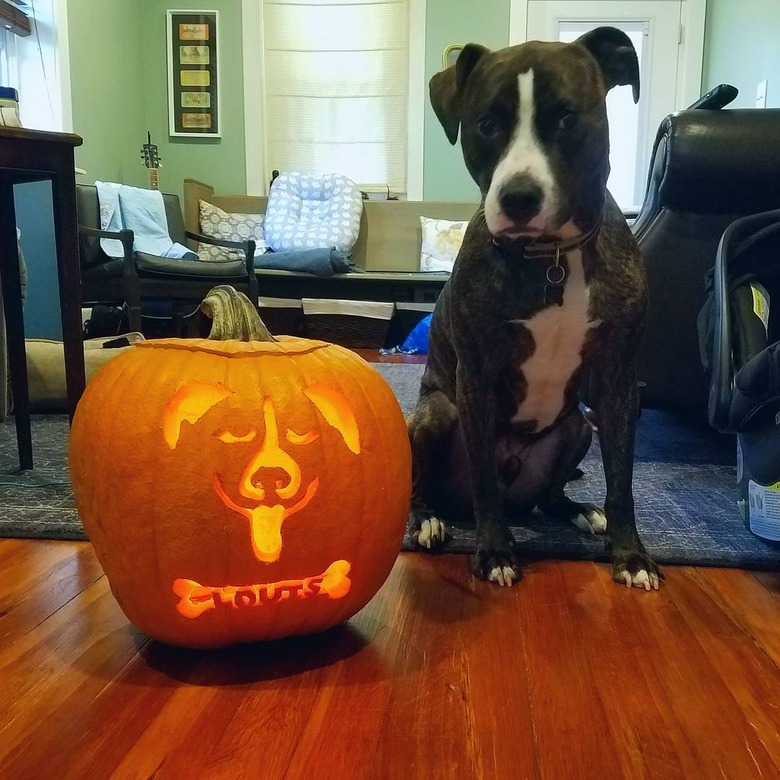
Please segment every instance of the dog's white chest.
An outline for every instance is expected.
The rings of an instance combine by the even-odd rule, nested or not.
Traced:
[[[600,323],[589,319],[590,294],[584,278],[580,251],[575,251],[568,255],[569,271],[565,286],[563,305],[548,307],[530,319],[516,321],[526,327],[532,335],[535,347],[533,353],[521,364],[520,369],[527,383],[526,394],[511,420],[520,423],[535,421],[535,430],[541,430],[553,424],[563,407],[566,388],[572,376],[581,364],[583,347],[589,330]]]

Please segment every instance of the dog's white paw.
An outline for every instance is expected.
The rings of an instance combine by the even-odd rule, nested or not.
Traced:
[[[593,507],[577,515],[572,521],[579,529],[587,533],[594,534],[605,534],[607,527],[607,522],[605,514],[600,509]]]
[[[444,522],[435,516],[423,520],[417,536],[417,542],[420,546],[431,549],[444,543],[446,536],[446,531]]]
[[[496,566],[490,570],[488,577],[488,581],[495,582],[500,586],[505,586],[510,587],[517,578],[518,580],[518,575],[515,569],[509,566]]]
[[[660,586],[660,581],[658,575],[654,572],[649,572],[645,569],[640,569],[637,573],[632,576],[627,570],[623,570],[620,575],[623,581],[629,588],[633,587],[642,588],[647,591],[658,590]]]

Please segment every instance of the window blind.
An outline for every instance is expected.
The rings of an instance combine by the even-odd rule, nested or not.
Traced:
[[[264,71],[267,159],[268,170],[299,170],[320,173],[342,173],[363,186],[388,185],[394,191],[406,191],[409,0],[264,0]]]

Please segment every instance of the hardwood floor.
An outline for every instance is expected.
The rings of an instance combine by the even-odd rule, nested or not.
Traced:
[[[768,778],[780,775],[780,575],[716,569],[666,568],[667,582],[659,593],[632,592],[611,582],[606,565],[550,561],[526,563],[524,580],[508,591],[471,579],[463,556],[402,554],[382,591],[347,626],[317,637],[213,652],[182,651],[151,641],[130,626],[118,607],[88,543],[0,540],[0,777],[5,778],[378,778]]]
[[[127,623],[88,543],[4,539],[0,549],[0,780],[135,778],[318,779],[514,778],[780,778],[780,575],[718,569],[666,568],[667,581],[659,593],[632,592],[612,582],[606,565],[549,561],[525,562],[525,578],[510,591],[473,580],[463,556],[402,554],[380,593],[348,625],[319,636],[213,652],[186,651],[154,643]],[[383,356],[365,350],[365,359],[384,362],[424,362],[422,357]]]

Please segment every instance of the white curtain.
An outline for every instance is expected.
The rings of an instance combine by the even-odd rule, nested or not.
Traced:
[[[387,185],[395,192],[404,192],[406,187],[409,0],[264,0],[264,21],[265,103],[268,173],[273,169],[345,174],[361,186]]]

